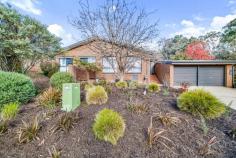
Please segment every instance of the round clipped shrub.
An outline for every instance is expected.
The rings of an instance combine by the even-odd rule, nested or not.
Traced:
[[[59,64],[55,62],[47,61],[42,62],[40,64],[40,68],[45,76],[51,77],[52,75],[58,71],[59,71]]]
[[[71,74],[67,72],[56,72],[58,73],[54,73],[50,79],[50,82],[52,86],[56,88],[61,90],[62,89],[62,85],[65,83],[72,83],[74,82],[73,78]]]
[[[13,102],[25,103],[35,96],[36,91],[34,85],[32,81],[29,77],[22,74],[11,72],[6,72],[0,71],[0,109],[5,104]]]
[[[125,81],[119,81],[115,83],[116,87],[119,89],[127,88],[128,86],[127,82]]]
[[[106,141],[111,143],[114,145],[116,145],[119,138],[123,137],[125,129],[125,124],[124,120],[120,114],[112,110],[106,108],[102,110],[96,115],[95,122],[93,125],[93,131],[95,135],[98,139]]]
[[[201,89],[197,89],[197,90],[190,91],[182,93],[179,97],[177,101],[177,104],[180,109],[180,110],[188,112],[194,115],[195,116],[202,116],[207,119],[213,119],[221,116],[225,111],[226,110],[225,105],[209,92],[205,91]]]
[[[89,88],[86,93],[86,100],[87,104],[96,104],[100,105],[106,103],[108,99],[108,97],[107,93],[103,87],[101,86],[92,86],[94,87]]]
[[[148,91],[151,92],[159,92],[160,90],[160,86],[156,83],[150,83],[148,86]]]

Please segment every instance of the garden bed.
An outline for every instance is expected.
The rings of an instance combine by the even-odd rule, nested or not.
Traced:
[[[203,156],[210,157],[235,157],[236,153],[236,142],[227,133],[236,121],[236,112],[233,110],[227,118],[221,118],[208,122],[209,131],[205,136],[202,130],[200,120],[189,114],[179,111],[176,105],[176,98],[178,94],[175,90],[171,90],[169,94],[163,95],[163,92],[155,93],[149,93],[143,96],[143,89],[131,90],[120,90],[113,88],[112,92],[109,96],[108,102],[104,105],[86,105],[84,100],[79,108],[75,109],[76,121],[72,128],[68,132],[60,130],[55,131],[53,130],[60,118],[64,113],[59,108],[51,110],[39,106],[33,101],[23,106],[15,119],[10,122],[10,126],[7,132],[0,136],[0,157],[49,157],[49,151],[54,147],[61,152],[61,157],[82,158],[133,158],[174,157],[202,157],[200,150],[211,138],[216,137],[216,142],[211,147],[209,154]],[[107,142],[96,139],[92,131],[92,126],[96,113],[104,108],[109,108],[120,113],[125,120],[126,126],[124,137],[120,138],[115,146]],[[170,140],[161,139],[155,143],[151,147],[148,145],[147,130],[150,123],[150,117],[156,114],[170,113],[181,121],[174,125],[165,127],[158,118],[153,118],[153,127],[159,130],[166,129],[162,135]],[[26,122],[31,121],[37,114],[41,127],[38,135],[38,139],[25,144],[18,143],[17,134],[17,130],[22,126],[22,119]],[[135,111],[130,104],[144,105],[143,110]]]

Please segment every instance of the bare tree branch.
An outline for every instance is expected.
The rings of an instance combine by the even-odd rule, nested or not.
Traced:
[[[143,9],[139,9],[135,3],[129,3],[124,0],[106,0],[105,3],[96,9],[92,9],[88,1],[89,0],[79,1],[78,16],[69,19],[69,22],[76,28],[80,31],[84,38],[91,39],[98,39],[90,45],[90,48],[97,53],[102,57],[106,57],[107,60],[110,64],[119,79],[123,80],[124,73],[125,73],[134,67],[136,62],[141,58],[145,56],[143,49],[147,44],[153,40],[156,40],[158,36],[158,20],[154,22],[150,23],[148,18],[155,12],[147,12]],[[138,58],[131,58],[129,57],[140,57]],[[116,62],[112,61],[115,59]]]

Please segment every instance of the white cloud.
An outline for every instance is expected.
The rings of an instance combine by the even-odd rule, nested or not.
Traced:
[[[231,0],[229,1],[228,2],[229,7],[230,6],[236,3],[236,1],[235,0]]]
[[[4,3],[8,3],[17,7],[27,12],[33,13],[33,14],[37,15],[41,15],[42,13],[43,12],[34,5],[39,3],[38,0],[0,0],[0,2]]]
[[[228,14],[230,15],[222,16],[215,16],[212,20],[212,21],[210,25],[211,26],[213,30],[220,31],[222,28],[223,27],[228,23],[234,19],[236,18],[236,14]]]
[[[199,25],[194,24],[192,21],[188,20],[182,20],[180,24],[182,25],[182,29],[170,35],[172,36],[181,34],[187,37],[191,37],[192,36],[197,37],[211,31],[221,31],[223,27],[231,21],[236,18],[236,14],[229,14],[225,16],[217,16],[213,17],[211,21],[210,20],[210,25],[207,27]]]
[[[197,15],[196,15],[192,17],[194,18],[193,19],[200,22],[205,20],[206,19],[201,16]]]
[[[182,20],[181,22],[181,26],[182,25],[185,27],[193,27],[194,25],[194,23],[192,21],[188,20]]]
[[[188,20],[183,20],[182,19],[181,24],[183,27],[180,31],[178,31],[171,35],[172,36],[176,35],[180,35],[180,34],[189,38],[193,36],[198,36],[203,35],[206,31],[205,27],[198,26],[193,23],[192,21]]]
[[[71,44],[75,42],[76,41],[72,34],[69,33],[65,31],[61,25],[55,24],[51,24],[53,25],[49,25],[47,29],[49,29],[47,30],[58,37],[60,37],[62,40],[63,45],[66,46]]]

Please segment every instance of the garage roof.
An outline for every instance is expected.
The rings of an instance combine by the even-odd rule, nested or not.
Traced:
[[[178,65],[221,65],[232,64],[236,64],[236,60],[164,60],[162,61],[157,62],[160,63],[167,64]]]

